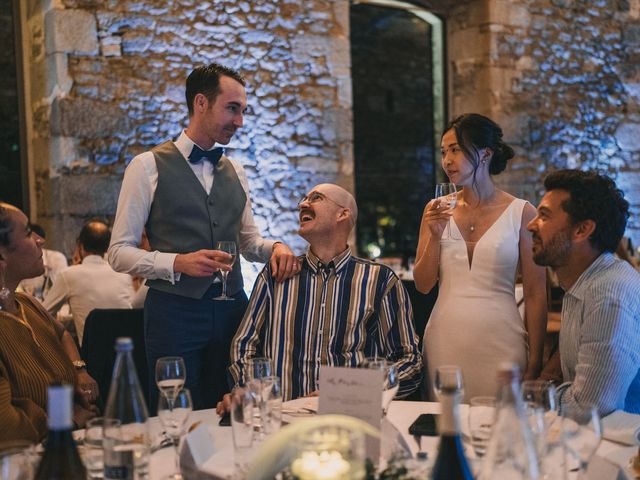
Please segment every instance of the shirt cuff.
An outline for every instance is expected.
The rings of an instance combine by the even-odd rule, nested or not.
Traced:
[[[264,240],[264,243],[262,247],[262,255],[261,255],[265,260],[265,262],[269,260],[270,259],[273,252],[273,248],[276,243],[282,243],[281,241],[273,240]]]
[[[173,267],[177,254],[173,253],[168,253],[158,252],[155,258],[154,265],[154,269],[159,279],[168,281],[173,284],[180,279],[180,273],[178,272],[174,273]]]

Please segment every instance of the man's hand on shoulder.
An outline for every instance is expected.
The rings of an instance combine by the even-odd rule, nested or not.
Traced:
[[[212,276],[216,272],[220,270],[231,271],[232,265],[228,264],[232,258],[231,254],[217,250],[211,250],[203,249],[198,251],[186,254],[178,254],[175,259],[174,264],[174,273],[182,273],[194,277]]]
[[[291,277],[300,271],[300,266],[297,257],[289,247],[283,243],[279,242],[274,244],[270,262],[273,277],[275,278],[276,282],[281,282]]]

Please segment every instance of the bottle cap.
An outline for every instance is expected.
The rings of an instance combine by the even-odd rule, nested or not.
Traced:
[[[72,387],[69,385],[51,385],[48,389],[48,425],[50,430],[65,430],[73,428],[72,417],[72,410],[73,406],[72,399]]]
[[[133,349],[133,343],[131,338],[129,337],[118,337],[116,340],[115,349],[117,352],[121,352],[132,351]]]

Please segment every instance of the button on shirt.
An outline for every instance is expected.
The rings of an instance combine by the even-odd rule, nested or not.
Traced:
[[[109,262],[115,270],[150,279],[162,279],[172,282],[179,281],[179,273],[174,274],[173,267],[177,254],[172,252],[148,252],[138,248],[143,229],[146,224],[158,181],[158,173],[154,155],[150,150],[135,157],[128,166],[123,180],[108,254]],[[239,252],[250,261],[266,262],[270,257],[275,241],[263,239],[260,234],[252,215],[248,182],[245,171],[239,163],[229,159],[235,170],[247,198],[242,215],[239,237]],[[183,132],[174,143],[206,192],[210,192],[214,181],[214,167],[211,162],[202,160],[192,164],[187,161],[195,143]]]
[[[299,259],[302,263],[301,273],[281,283],[275,283],[268,264],[256,281],[247,312],[232,343],[230,372],[238,383],[245,382],[241,371],[251,357],[264,355],[272,359],[277,376],[281,377],[283,396],[287,400],[307,395],[318,389],[319,369],[321,365],[358,367],[369,356],[384,356],[398,365],[400,384],[399,397],[405,396],[417,388],[422,375],[421,358],[418,349],[418,342],[412,323],[412,310],[406,291],[397,276],[386,266],[352,256],[348,249],[324,266],[310,250]]]
[[[563,300],[560,339],[560,355],[565,383],[559,389],[562,405],[595,404],[602,416],[618,409],[640,414],[640,275],[627,263],[617,259],[610,253],[603,253],[585,270],[575,283],[566,293]]]

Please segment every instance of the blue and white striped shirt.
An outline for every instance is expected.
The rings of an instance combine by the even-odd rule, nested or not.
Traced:
[[[406,396],[417,388],[421,379],[422,369],[417,337],[412,322],[412,308],[406,291],[398,277],[386,266],[352,256],[348,248],[325,266],[309,249],[300,259],[302,266],[300,273],[282,283],[274,282],[268,263],[256,280],[247,311],[232,343],[230,372],[237,383],[243,383],[243,365],[253,356],[265,356],[272,359],[276,375],[280,377],[284,399],[288,400],[307,395],[318,389],[319,365],[344,366],[359,366],[366,357],[377,355],[385,357],[397,365],[400,382],[398,397]]]
[[[561,385],[561,405],[590,404],[596,405],[600,414],[605,415],[617,409],[640,414],[640,275],[627,263],[617,259],[610,253],[603,253],[585,270],[575,283],[566,293],[563,300],[560,339],[560,354],[564,381],[570,383]]]

